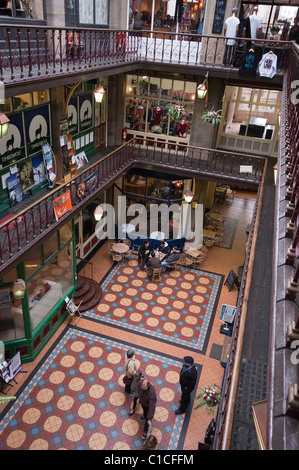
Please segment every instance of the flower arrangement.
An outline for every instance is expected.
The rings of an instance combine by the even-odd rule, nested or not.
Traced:
[[[212,386],[208,386],[210,387],[206,387],[202,388],[200,393],[193,399],[198,400],[199,400],[199,402],[195,408],[196,409],[203,406],[205,407],[205,411],[209,414],[213,414],[214,410],[215,407],[219,405],[220,401],[221,395],[220,391],[218,391]]]
[[[170,115],[173,120],[178,119],[183,116],[187,116],[188,114],[188,113],[183,106],[179,105],[173,105],[168,111],[168,115]]]
[[[213,108],[202,115],[202,120],[205,122],[211,123],[212,125],[217,124],[221,121],[222,117],[220,113],[222,110],[215,111]]]

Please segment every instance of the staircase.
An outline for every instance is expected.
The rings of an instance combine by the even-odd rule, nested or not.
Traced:
[[[74,297],[74,301],[77,306],[81,303],[79,310],[81,313],[89,310],[95,307],[100,301],[102,297],[102,291],[98,283],[92,279],[82,276],[77,276],[77,286],[76,291]]]

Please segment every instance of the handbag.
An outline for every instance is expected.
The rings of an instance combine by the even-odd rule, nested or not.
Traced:
[[[123,378],[123,383],[127,385],[131,385],[133,381],[133,377],[131,378],[130,378],[125,375]]]

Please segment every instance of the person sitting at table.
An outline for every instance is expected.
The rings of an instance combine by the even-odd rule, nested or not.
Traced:
[[[148,272],[151,275],[153,271],[153,269],[157,269],[161,268],[161,264],[160,257],[155,255],[154,253],[151,253],[149,258],[147,262]]]
[[[177,261],[178,261],[180,257],[180,252],[179,250],[175,245],[170,252],[164,257],[161,263],[162,269],[163,267],[163,272],[165,272],[166,268],[172,265]]]
[[[141,266],[141,268],[144,268],[148,261],[150,254],[150,244],[148,240],[145,240],[141,246],[140,245],[138,256]]]
[[[161,241],[158,247],[158,252],[160,252],[164,254],[167,254],[170,250],[168,243],[164,241]]]

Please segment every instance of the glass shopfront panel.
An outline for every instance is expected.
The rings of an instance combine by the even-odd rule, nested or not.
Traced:
[[[196,83],[194,82],[143,76],[128,75],[126,89],[126,118],[125,126],[130,129],[148,133],[159,134],[167,136],[174,136],[186,138],[190,135],[192,126],[192,121],[196,91]],[[181,114],[177,113],[176,108],[181,108]]]

